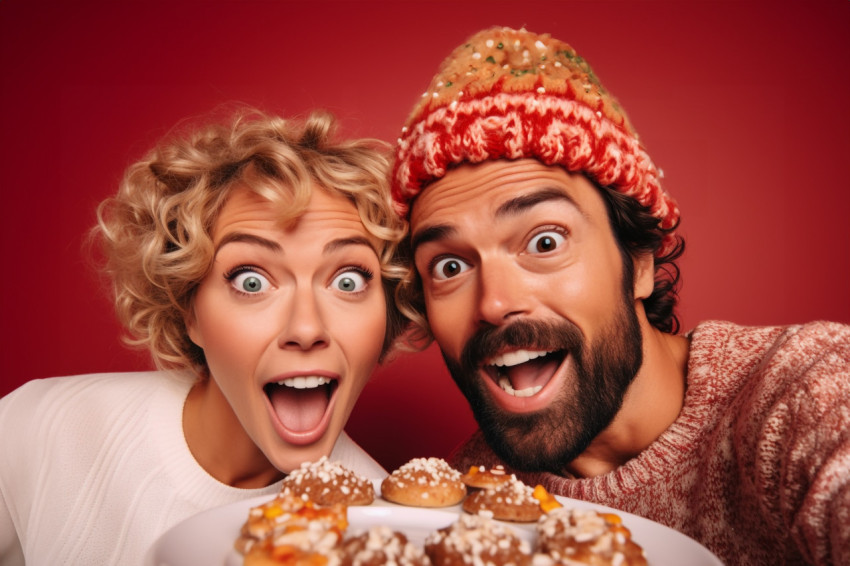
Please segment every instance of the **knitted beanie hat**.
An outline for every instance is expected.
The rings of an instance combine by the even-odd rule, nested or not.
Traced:
[[[431,182],[445,175],[449,166],[466,162],[533,157],[547,165],[561,165],[569,172],[582,172],[598,184],[635,198],[660,220],[660,227],[668,231],[676,226],[679,216],[678,206],[660,187],[658,170],[640,143],[622,108],[600,82],[586,61],[567,44],[551,37],[508,28],[492,28],[475,34],[448,56],[410,116],[398,141],[392,175],[394,201],[397,212],[406,218],[412,200]],[[670,231],[657,253],[663,256],[675,243]]]

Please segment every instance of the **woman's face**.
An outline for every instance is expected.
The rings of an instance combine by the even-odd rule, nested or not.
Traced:
[[[386,308],[381,281],[381,266],[377,250],[380,242],[365,230],[355,206],[345,198],[315,186],[309,206],[297,222],[285,229],[279,224],[272,204],[244,188],[237,189],[225,204],[211,232],[216,252],[212,268],[197,290],[188,327],[190,339],[204,350],[211,377],[211,385],[220,389],[248,436],[277,470],[288,472],[305,462],[329,454],[380,357],[386,326]]]

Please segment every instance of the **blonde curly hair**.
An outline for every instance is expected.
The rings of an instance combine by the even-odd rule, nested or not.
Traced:
[[[367,230],[381,240],[380,258],[388,318],[383,354],[387,354],[407,323],[395,306],[392,295],[403,272],[396,248],[406,229],[393,210],[388,190],[388,146],[375,140],[333,141],[336,125],[333,115],[316,111],[303,121],[286,120],[244,107],[227,120],[190,128],[186,134],[170,136],[127,170],[116,195],[103,201],[97,209],[98,224],[92,231],[103,252],[105,270],[111,279],[117,316],[128,332],[125,343],[149,350],[158,368],[190,369],[204,377],[207,372],[203,351],[189,340],[185,323],[196,289],[211,268],[215,253],[210,232],[227,198],[236,186],[245,187],[279,206],[283,224],[297,219],[307,206],[314,184],[350,199],[356,207]]]

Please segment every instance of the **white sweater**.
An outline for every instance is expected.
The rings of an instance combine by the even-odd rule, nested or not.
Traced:
[[[0,400],[0,565],[47,565],[140,565],[147,550],[159,536],[175,524],[203,510],[261,495],[274,495],[279,489],[279,483],[260,489],[239,489],[221,483],[205,472],[191,456],[182,429],[182,408],[192,382],[188,376],[164,372],[103,374],[31,381]],[[329,458],[374,479],[386,475],[384,469],[343,433]]]

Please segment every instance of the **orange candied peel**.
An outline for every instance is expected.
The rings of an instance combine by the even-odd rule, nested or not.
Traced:
[[[496,465],[488,469],[485,467],[474,465],[470,466],[470,467],[467,475],[471,477],[480,474],[488,474],[492,476],[505,476],[506,472],[504,466],[500,465]]]
[[[263,516],[268,519],[273,519],[283,514],[283,510],[281,506],[276,505],[274,506],[268,506],[263,509]]]
[[[600,513],[600,515],[611,527],[612,532],[621,534],[627,539],[631,539],[631,533],[629,529],[623,525],[621,517],[619,515],[612,513]]]
[[[317,507],[311,502],[307,502],[304,506],[294,514],[296,517],[305,519],[308,521],[321,521],[328,525],[330,529],[334,529],[339,533],[344,532],[348,526],[346,507],[340,504],[327,507]]]
[[[532,496],[539,501],[541,510],[546,513],[548,513],[554,509],[562,507],[562,504],[540,484],[535,486]]]
[[[272,549],[270,554],[272,558],[283,566],[326,566],[328,563],[328,559],[320,554],[305,552],[296,547],[287,545],[285,546],[277,546]]]

